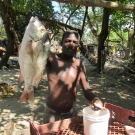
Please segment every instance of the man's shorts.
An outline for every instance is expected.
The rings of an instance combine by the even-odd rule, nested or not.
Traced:
[[[46,105],[43,115],[43,124],[44,124],[57,121],[70,118],[75,117],[77,116],[77,112],[73,106],[72,108],[69,112],[65,113],[61,113],[57,112],[54,110],[53,110]]]

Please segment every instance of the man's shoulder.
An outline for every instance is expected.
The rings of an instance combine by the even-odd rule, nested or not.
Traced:
[[[78,67],[79,71],[81,71],[86,72],[86,68],[84,62],[82,60],[78,59],[75,58],[75,63],[77,64],[74,64]]]
[[[74,64],[75,62],[78,66],[82,67],[80,66],[84,66],[84,64],[82,60],[80,59],[74,58]]]

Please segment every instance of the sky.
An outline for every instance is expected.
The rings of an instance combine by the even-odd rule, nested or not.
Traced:
[[[59,3],[54,1],[52,1],[53,7],[54,5],[54,9],[56,12],[60,12],[60,10]]]

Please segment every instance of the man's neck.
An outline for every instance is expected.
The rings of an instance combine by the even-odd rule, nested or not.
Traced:
[[[65,55],[66,54],[61,53],[60,56],[61,59],[66,62],[73,62],[73,57]]]

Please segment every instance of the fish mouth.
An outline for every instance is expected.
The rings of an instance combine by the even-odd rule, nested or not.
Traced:
[[[49,51],[51,47],[51,41],[48,34],[46,32],[43,37],[43,46],[46,51]]]
[[[51,43],[51,41],[48,34],[49,33],[45,33],[43,37],[43,44],[46,44],[47,42]]]
[[[43,42],[43,46],[46,46],[44,47],[49,46],[51,47],[50,40],[45,40],[47,41]]]

